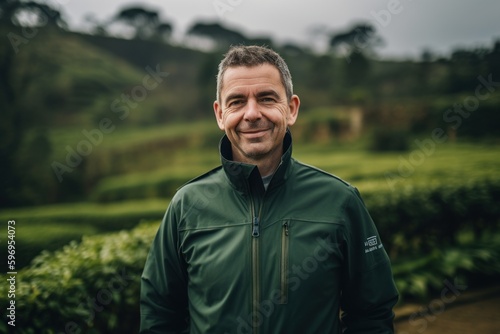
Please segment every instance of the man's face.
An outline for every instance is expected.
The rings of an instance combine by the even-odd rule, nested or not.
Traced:
[[[287,102],[285,89],[281,81],[278,69],[268,63],[259,66],[249,67],[231,67],[226,70],[223,77],[223,86],[220,93],[220,101],[214,101],[214,109],[219,128],[225,132],[232,145],[233,159],[242,162],[254,163],[268,160],[273,161],[280,159],[282,154],[282,143],[287,127],[294,124],[297,116],[300,103],[299,98],[295,95]]]

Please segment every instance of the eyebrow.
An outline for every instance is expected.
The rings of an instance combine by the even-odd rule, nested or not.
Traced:
[[[264,91],[257,93],[257,96],[258,98],[266,96],[271,96],[277,99],[280,99],[280,97],[278,93],[276,91],[272,90],[267,90],[265,91]]]
[[[225,103],[226,105],[229,101],[237,99],[241,99],[247,97],[243,94],[239,93],[233,93],[235,94],[231,94],[225,98]]]
[[[278,93],[276,91],[272,90],[266,90],[264,91],[258,92],[256,96],[257,98],[261,98],[267,96],[271,96],[277,99],[280,99],[280,97]],[[230,101],[240,99],[242,99],[246,98],[246,95],[239,93],[235,93],[228,96],[227,96],[225,100],[225,104],[226,104]]]

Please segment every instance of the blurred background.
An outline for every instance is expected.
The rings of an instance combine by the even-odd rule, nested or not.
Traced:
[[[215,0],[211,1],[24,1],[0,0],[0,216],[2,230],[0,238],[2,273],[19,270],[16,295],[19,332],[53,332],[118,333],[137,332],[139,279],[149,246],[172,195],[184,182],[220,164],[217,145],[221,135],[212,112],[218,63],[231,44],[267,45],[278,51],[288,63],[302,103],[298,123],[292,128],[295,158],[339,176],[359,188],[394,265],[395,279],[402,296],[398,311],[412,305],[421,305],[401,315],[401,333],[429,331],[452,304],[442,291],[456,291],[455,298],[482,292],[478,301],[499,295],[500,261],[500,131],[500,26],[498,22],[499,2],[380,0],[370,2],[278,1]],[[9,258],[7,221],[16,221],[15,258]],[[491,318],[481,333],[499,333],[499,321]],[[8,307],[7,286],[1,285],[0,305]],[[9,269],[7,260],[15,260],[15,267]],[[500,307],[500,301],[493,299],[493,309]],[[0,331],[7,331],[7,323],[0,323]]]

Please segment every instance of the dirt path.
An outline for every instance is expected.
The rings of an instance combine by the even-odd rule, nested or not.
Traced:
[[[423,306],[419,306],[413,305],[411,309],[407,307],[405,311],[400,313],[395,322],[396,334],[454,334],[458,333],[463,334],[500,334],[500,286],[496,288],[465,294],[461,300],[459,296],[454,303],[444,304],[440,299],[436,299],[428,304]]]

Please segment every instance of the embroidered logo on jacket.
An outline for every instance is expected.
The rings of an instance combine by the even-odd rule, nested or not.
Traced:
[[[378,241],[377,236],[370,236],[372,237],[368,237],[364,244],[366,248],[365,249],[365,253],[368,253],[381,248],[384,246],[380,243],[379,245]]]

